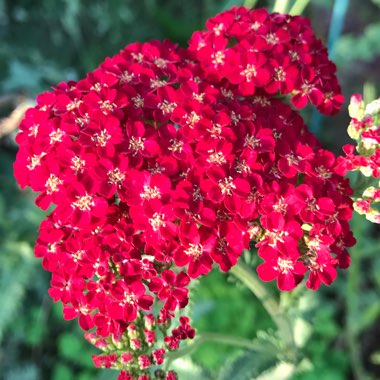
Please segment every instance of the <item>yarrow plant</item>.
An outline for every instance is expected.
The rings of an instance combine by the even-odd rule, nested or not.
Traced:
[[[35,203],[44,210],[53,205],[51,213],[41,224],[35,249],[44,269],[52,273],[50,295],[54,301],[62,301],[64,319],[77,318],[86,338],[104,353],[93,357],[96,366],[121,370],[118,379],[177,379],[175,371],[159,369],[169,352],[177,350],[183,340],[194,339],[195,331],[184,312],[189,300],[189,285],[193,280],[206,275],[217,265],[224,273],[236,265],[243,251],[255,245],[262,262],[256,270],[261,281],[276,281],[280,291],[291,291],[306,277],[305,286],[316,291],[322,283],[329,285],[335,280],[338,268],[348,268],[350,261],[347,249],[355,243],[349,224],[353,212],[352,189],[344,176],[348,170],[365,168],[371,176],[378,176],[379,138],[372,111],[361,112],[361,102],[351,114],[355,118],[351,127],[367,157],[353,156],[353,147],[344,148],[348,158],[336,158],[333,153],[323,148],[288,101],[298,110],[310,102],[323,114],[333,114],[339,111],[343,98],[335,73],[336,67],[328,58],[327,50],[315,36],[307,18],[236,7],[207,20],[207,30],[194,32],[186,50],[169,41],[130,44],[78,82],[59,83],[52,91],[38,95],[36,106],[27,111],[17,136],[19,150],[14,167],[15,175],[22,189],[28,186],[39,193]],[[355,203],[356,208],[369,210],[368,199],[379,199],[379,190],[368,189]]]

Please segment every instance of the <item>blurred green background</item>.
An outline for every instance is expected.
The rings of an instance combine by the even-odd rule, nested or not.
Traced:
[[[63,322],[60,305],[52,302],[48,296],[49,274],[43,271],[38,260],[33,258],[33,246],[43,214],[34,204],[34,195],[28,191],[20,192],[13,178],[12,166],[17,148],[14,142],[18,115],[11,112],[24,102],[31,102],[38,93],[61,81],[80,78],[93,69],[107,56],[115,54],[129,42],[168,38],[184,46],[195,29],[202,28],[207,18],[242,1],[202,0],[185,1],[171,0],[7,0],[0,0],[0,286],[0,380],[91,380],[114,379],[117,375],[93,368],[90,354],[95,352],[83,338],[76,321]],[[330,380],[350,379],[363,380],[368,375],[373,379],[380,379],[380,251],[379,229],[358,218],[353,222],[359,244],[352,251],[353,265],[329,288],[324,288],[316,293],[297,291],[292,297],[301,304],[306,334],[305,354],[308,359],[303,372],[293,378],[301,380],[325,379]],[[375,97],[380,75],[380,0],[311,0],[303,14],[309,17],[318,36],[333,47],[333,55],[347,102],[340,115],[321,119],[310,110],[305,110],[305,116],[319,134],[325,146],[339,153],[342,145],[349,141],[345,131],[349,121],[345,110],[351,93],[362,92],[364,83],[366,98]],[[265,311],[248,290],[220,273],[214,272],[193,287],[192,317],[200,332],[222,332],[247,338],[254,338],[258,330],[271,329],[273,325]],[[181,361],[182,379],[244,379],[231,374],[231,364],[255,367],[255,357],[230,346],[213,342],[204,344],[192,354],[192,360]],[[257,6],[269,6],[273,1],[257,1]],[[339,17],[344,29],[339,30]]]

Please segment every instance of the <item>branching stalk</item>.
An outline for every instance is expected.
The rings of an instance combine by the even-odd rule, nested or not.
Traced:
[[[185,356],[189,355],[198,349],[203,343],[212,342],[233,346],[244,349],[255,350],[257,346],[254,341],[244,338],[217,333],[204,332],[198,335],[197,336],[192,343],[188,344],[184,347],[174,351],[168,353],[166,362],[165,367],[169,368],[171,363],[175,360]]]
[[[270,316],[277,327],[280,335],[287,347],[294,348],[295,346],[294,336],[290,322],[281,309],[278,303],[267,291],[261,282],[257,278],[257,277],[247,265],[240,261],[229,271],[233,274],[245,284],[259,300]]]

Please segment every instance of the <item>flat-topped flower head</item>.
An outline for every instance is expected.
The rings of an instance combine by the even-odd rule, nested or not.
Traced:
[[[342,102],[334,64],[329,61],[326,50],[313,33],[307,19],[238,7],[221,13],[207,21],[207,30],[194,33],[186,50],[168,41],[154,41],[129,45],[78,82],[61,83],[51,91],[38,97],[36,106],[27,111],[16,139],[20,146],[15,165],[15,175],[21,187],[29,186],[40,194],[35,201],[43,210],[52,205],[52,213],[42,222],[35,255],[42,258],[43,267],[52,273],[50,296],[63,303],[65,319],[78,318],[81,328],[90,332],[91,341],[106,351],[104,355],[94,356],[94,365],[122,370],[119,379],[150,379],[152,366],[163,364],[166,350],[177,350],[181,341],[194,338],[195,331],[184,316],[175,326],[175,314],[189,303],[189,282],[208,274],[216,266],[226,273],[235,265],[243,251],[255,243],[264,262],[257,269],[262,281],[276,280],[280,290],[290,291],[308,275],[306,286],[315,290],[322,283],[329,285],[336,278],[336,267],[348,267],[349,261],[345,248],[354,243],[348,224],[352,212],[351,190],[339,171],[335,155],[323,149],[297,112],[276,95],[287,95],[297,109],[311,102],[322,112],[330,114],[338,110]],[[362,149],[372,149],[378,143],[377,130],[369,128],[362,132]],[[376,158],[365,166],[377,174]],[[176,373],[169,371],[160,378],[175,379]],[[366,202],[357,203],[355,207],[365,209]]]

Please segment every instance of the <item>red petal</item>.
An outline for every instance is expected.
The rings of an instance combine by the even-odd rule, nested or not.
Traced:
[[[86,315],[80,314],[78,321],[79,325],[82,329],[86,331],[91,329],[94,327],[94,323],[93,318],[92,316],[88,314]]]
[[[265,262],[266,263],[261,264],[257,267],[257,271],[258,275],[261,280],[266,282],[274,280],[279,274],[278,270],[276,270],[274,266],[269,263]]]

